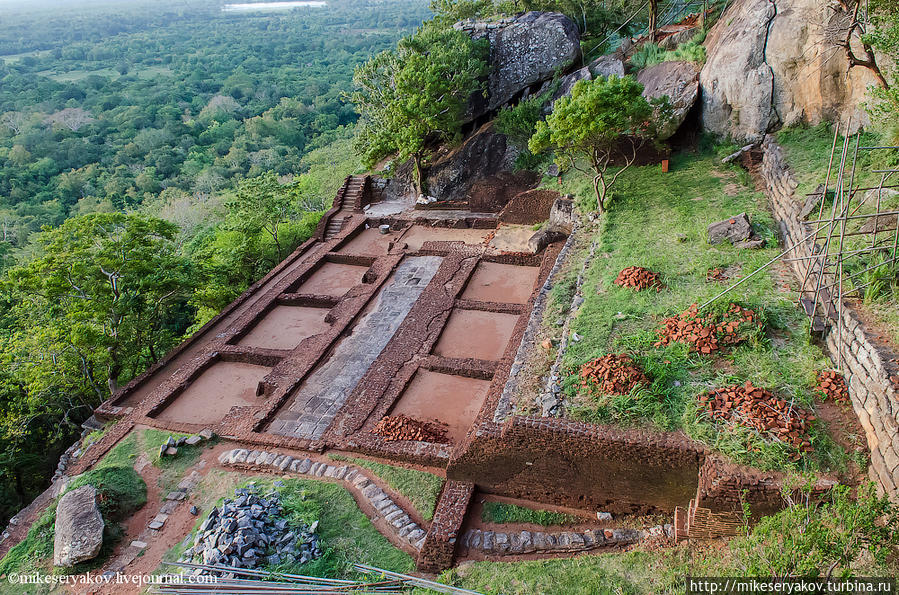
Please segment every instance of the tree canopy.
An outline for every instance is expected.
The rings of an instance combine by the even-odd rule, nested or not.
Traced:
[[[607,78],[601,77],[591,80],[581,80],[575,84],[570,95],[557,100],[551,114],[543,121],[537,123],[535,132],[529,142],[529,148],[534,154],[552,149],[559,165],[581,169],[581,161],[586,161],[593,173],[593,183],[599,213],[604,212],[607,193],[618,178],[636,159],[638,149],[646,142],[655,139],[660,123],[670,116],[670,104],[666,98],[649,102],[642,96],[643,86],[630,76],[620,77],[613,75]],[[621,165],[610,177],[607,172],[614,159]]]
[[[470,96],[482,87],[481,77],[487,70],[487,46],[485,41],[474,42],[465,32],[426,26],[414,35],[400,40],[396,49],[382,52],[356,69],[354,77],[355,91],[350,96],[360,114],[356,146],[368,166],[394,154],[399,161],[413,160],[416,192],[423,193],[421,169],[427,159],[429,147],[434,143],[455,140],[460,131],[462,116]]]

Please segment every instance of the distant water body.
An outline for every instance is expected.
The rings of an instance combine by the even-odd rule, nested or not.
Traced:
[[[327,2],[323,0],[288,0],[290,1],[247,3],[225,4],[222,9],[223,12],[269,11],[276,10],[282,10],[295,8],[310,7],[317,8],[326,6]]]

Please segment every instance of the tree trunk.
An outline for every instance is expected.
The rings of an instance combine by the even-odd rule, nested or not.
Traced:
[[[413,165],[413,186],[415,193],[417,199],[420,196],[424,195],[425,191],[421,166],[421,155],[417,153],[412,155]]]
[[[657,38],[656,35],[658,12],[658,0],[649,0],[649,22],[648,26],[649,32],[649,38],[650,42],[655,43]]]
[[[602,176],[596,175],[593,179],[593,186],[594,190],[597,200],[597,211],[600,216],[605,212],[604,206],[604,202],[606,190],[603,185],[602,189],[601,187]]]

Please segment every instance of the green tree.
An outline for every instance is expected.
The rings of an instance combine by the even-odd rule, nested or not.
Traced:
[[[639,149],[646,141],[655,139],[660,123],[670,117],[670,104],[666,97],[651,103],[642,96],[643,86],[630,76],[618,77],[613,75],[607,78],[599,77],[591,81],[581,80],[575,84],[570,95],[556,101],[553,111],[546,120],[537,123],[535,132],[527,146],[535,154],[549,150],[554,151],[557,163],[588,173],[581,163],[585,160],[592,170],[593,186],[597,201],[597,210],[601,214],[605,211],[607,194],[618,178],[635,160]],[[622,165],[610,177],[607,172],[614,159]]]
[[[426,164],[430,148],[437,142],[455,141],[459,136],[462,116],[469,97],[482,88],[481,76],[486,72],[487,45],[484,41],[474,42],[465,32],[426,26],[413,36],[402,39],[396,49],[383,52],[356,69],[354,77],[355,90],[350,96],[360,116],[357,132],[356,145],[366,165],[370,167],[383,158],[394,154],[399,161],[413,160],[413,181],[416,194],[424,193],[422,169]]]
[[[280,261],[295,248],[296,238],[288,232],[288,238],[282,235],[288,223],[302,217],[302,211],[298,194],[298,183],[282,185],[275,173],[268,172],[260,176],[243,180],[238,185],[235,198],[226,204],[229,210],[231,229],[238,231],[247,236],[254,236],[261,231],[269,236],[275,247],[277,255],[276,263]]]
[[[16,324],[11,343],[16,354],[11,361],[29,396],[74,393],[89,396],[91,402],[98,403],[115,391],[122,376],[135,374],[160,357],[180,336],[173,324],[194,286],[187,262],[177,254],[173,240],[177,231],[176,225],[157,219],[119,213],[96,213],[70,219],[58,228],[48,229],[37,235],[36,243],[42,256],[21,267],[8,271],[15,299]]]

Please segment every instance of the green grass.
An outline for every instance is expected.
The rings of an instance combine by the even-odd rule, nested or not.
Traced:
[[[727,573],[729,566],[726,550],[722,555],[716,551],[711,555],[699,555],[682,546],[654,552],[637,551],[580,556],[571,558],[538,560],[518,562],[469,562],[441,574],[439,581],[488,594],[519,595],[606,595],[661,593],[685,593],[684,577],[688,575],[699,576],[713,576]]]
[[[194,532],[213,506],[220,505],[224,497],[233,497],[235,487],[245,487],[252,481],[263,495],[275,489],[279,492],[285,516],[290,523],[309,524],[316,520],[320,521],[317,532],[320,537],[324,554],[320,559],[301,565],[283,564],[268,570],[333,578],[359,578],[351,568],[352,563],[363,563],[393,571],[408,573],[414,571],[414,561],[409,555],[393,546],[374,526],[368,518],[358,507],[351,494],[339,484],[297,479],[274,480],[269,477],[246,477],[234,482],[235,474],[212,471],[205,477],[198,490],[205,499]],[[180,543],[165,555],[164,560],[176,560],[183,549]],[[283,485],[275,486],[274,481],[278,481]]]
[[[822,431],[816,430],[813,437],[816,452],[797,465],[788,461],[784,447],[747,433],[732,432],[709,422],[696,405],[695,396],[714,387],[749,381],[811,407],[816,372],[828,365],[820,349],[810,343],[805,317],[795,306],[796,293],[777,286],[768,272],[760,273],[713,307],[722,308],[732,301],[759,311],[767,332],[715,358],[689,354],[682,344],[659,348],[653,347],[661,320],[713,297],[723,286],[705,281],[709,268],[737,266],[745,276],[779,253],[773,222],[765,206],[764,195],[751,189],[736,168],[721,165],[717,154],[709,152],[697,155],[681,154],[673,156],[671,172],[662,175],[657,165],[632,168],[621,176],[599,234],[596,255],[585,274],[584,303],[570,328],[584,338],[570,345],[564,359],[568,374],[565,382],[570,416],[586,421],[630,425],[650,423],[665,430],[683,429],[691,436],[714,447],[736,461],[769,469],[845,469],[847,455]],[[598,399],[579,390],[576,372],[582,363],[611,352],[629,352],[653,378],[651,386],[628,395]],[[740,250],[728,244],[708,245],[706,225],[745,211],[750,215],[756,232],[767,239],[766,249]],[[619,271],[628,266],[644,266],[661,274],[666,290],[637,292],[612,284]],[[564,177],[565,191],[575,194],[582,209],[596,206],[589,180],[571,172]]]
[[[177,455],[160,458],[159,453],[160,446],[165,443],[170,436],[176,439],[190,435],[187,434],[167,432],[154,429],[145,429],[140,435],[139,441],[141,449],[150,459],[154,466],[162,470],[158,483],[164,491],[172,490],[180,481],[187,470],[196,463],[205,448],[211,447],[215,443],[215,439],[208,441],[203,441],[193,446],[183,445],[179,447]]]
[[[130,467],[100,466],[73,479],[67,486],[64,493],[85,485],[93,485],[99,493],[99,506],[105,522],[103,545],[99,554],[96,558],[77,565],[70,569],[52,569],[55,516],[57,500],[52,501],[30,529],[25,539],[13,547],[0,562],[0,578],[10,573],[51,572],[79,573],[99,567],[109,556],[123,535],[123,531],[119,523],[146,503],[146,485],[139,475]],[[18,592],[14,589],[7,592]]]
[[[431,473],[375,462],[360,458],[346,457],[339,455],[329,455],[333,460],[351,463],[369,470],[373,472],[394,490],[408,499],[425,521],[431,521],[445,480]]]
[[[578,516],[544,510],[537,510],[507,503],[487,501],[483,505],[481,517],[484,522],[501,524],[510,523],[530,523],[545,526],[560,526],[576,524],[582,520]]]

